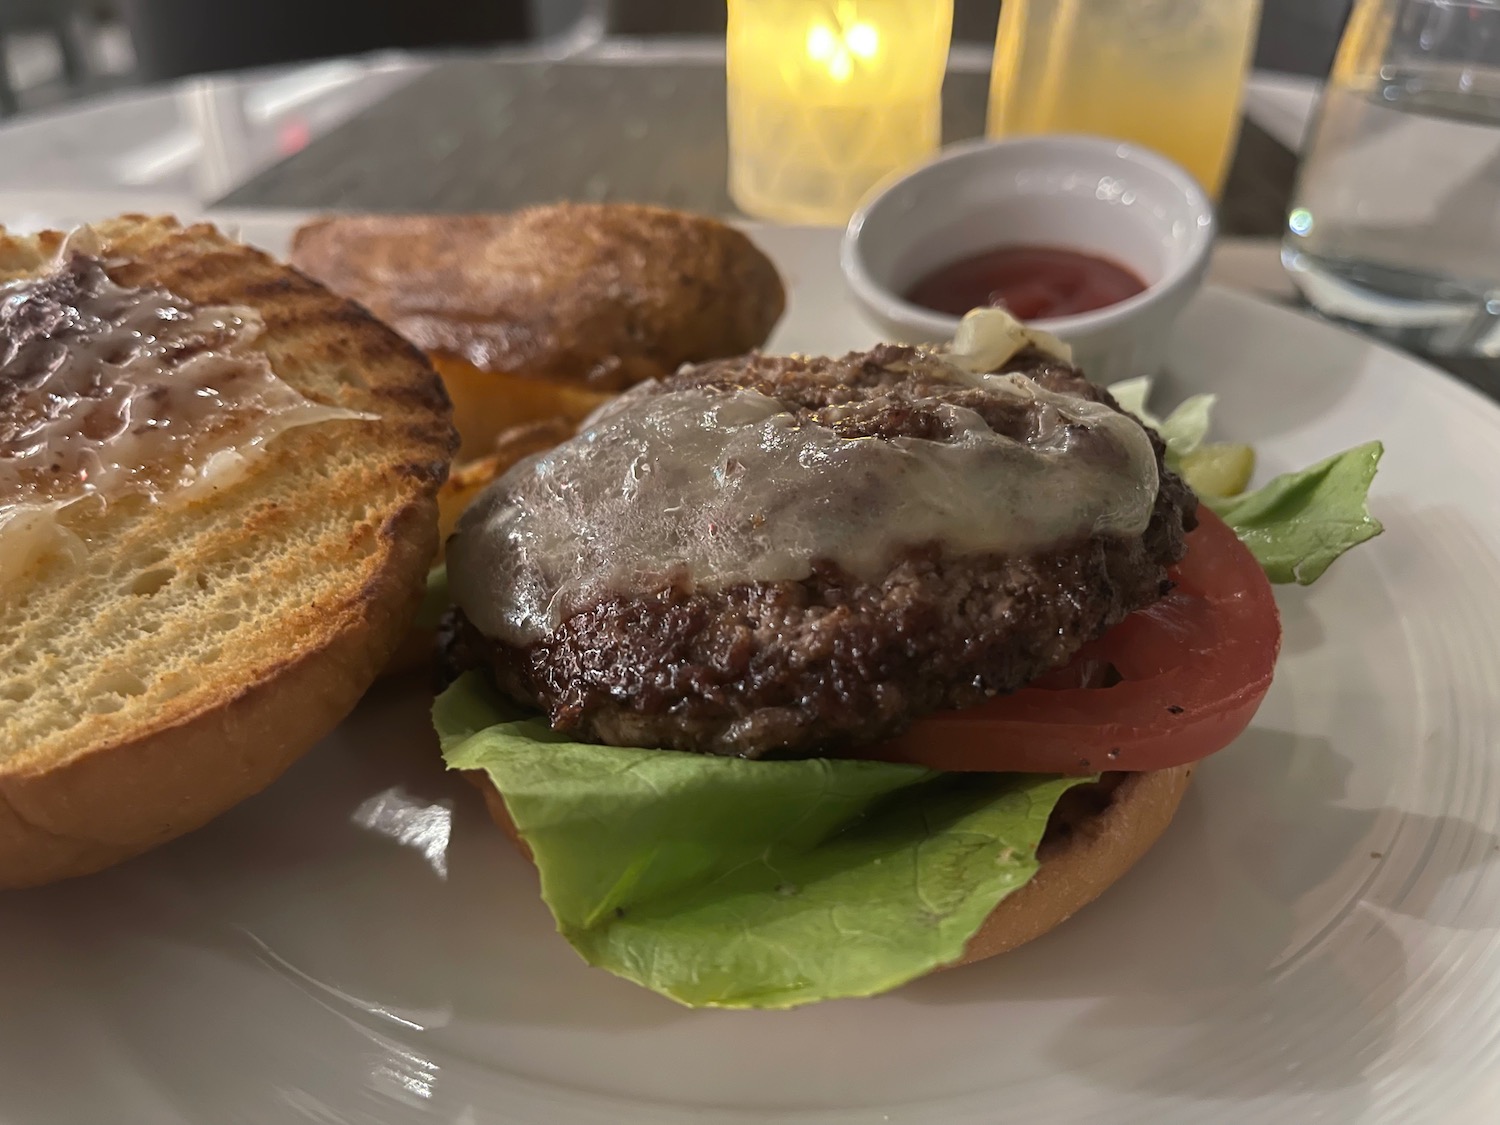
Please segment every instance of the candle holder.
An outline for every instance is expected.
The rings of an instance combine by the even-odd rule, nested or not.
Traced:
[[[915,165],[938,150],[941,130],[941,90],[951,32],[953,0],[728,0],[727,59],[730,193],[737,206],[749,215],[774,221],[836,224],[846,221],[869,188],[889,174]]]

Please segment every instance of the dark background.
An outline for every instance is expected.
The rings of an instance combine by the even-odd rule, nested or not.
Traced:
[[[725,5],[719,0],[496,0],[454,0],[421,4],[405,0],[263,0],[231,5],[206,0],[120,0],[135,37],[144,73],[153,77],[385,47],[424,47],[510,41],[559,31],[590,14],[601,21],[606,34],[629,36],[724,33]],[[1263,68],[1322,74],[1326,69],[1351,0],[1265,0],[1265,31],[1257,61]],[[961,41],[993,42],[1001,0],[955,0],[954,34]]]
[[[586,27],[610,36],[722,35],[725,16],[723,0],[0,0],[0,116],[113,89],[191,75],[393,48],[418,49],[471,48],[555,38]],[[1264,0],[1264,20],[1255,63],[1259,68],[1313,75],[1325,74],[1352,0]],[[972,43],[992,43],[1001,0],[955,0],[955,40]],[[55,61],[53,77],[39,87],[19,89],[17,50],[37,50],[39,40]],[[103,64],[98,42],[105,32],[115,32],[130,57],[125,63]]]

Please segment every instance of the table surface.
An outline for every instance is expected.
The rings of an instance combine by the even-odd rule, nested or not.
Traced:
[[[722,42],[617,40],[543,49],[499,50],[480,56],[394,53],[192,80],[90,101],[0,124],[0,207],[7,225],[22,226],[32,210],[40,217],[106,195],[130,198],[131,206],[200,210],[216,202],[258,207],[428,209],[507,207],[561,196],[653,199],[720,213],[728,212]],[[1225,201],[1231,231],[1275,233],[1295,160],[1258,128],[1247,130]],[[1303,78],[1255,74],[1247,94],[1247,116],[1295,149],[1317,90]],[[989,52],[955,45],[945,101],[945,136],[952,141],[982,131]]]
[[[714,214],[735,213],[727,188],[726,96],[722,54],[705,53],[698,58],[456,59],[421,74],[373,106],[219,199],[224,206],[391,211],[461,211],[502,210],[559,199],[644,202]],[[1279,235],[1297,167],[1295,154],[1251,121],[1244,127],[1221,207],[1221,226],[1231,237]],[[988,93],[988,68],[954,66],[943,90],[943,138],[947,144],[983,135]]]

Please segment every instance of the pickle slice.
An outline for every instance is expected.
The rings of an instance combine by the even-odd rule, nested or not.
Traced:
[[[1212,443],[1202,445],[1180,459],[1178,470],[1190,486],[1200,495],[1212,497],[1228,497],[1240,494],[1249,484],[1255,465],[1254,451],[1249,445],[1234,443]]]

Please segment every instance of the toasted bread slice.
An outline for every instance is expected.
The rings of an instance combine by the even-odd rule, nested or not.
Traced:
[[[35,566],[0,589],[0,887],[36,884],[98,870],[190,830],[264,787],[343,719],[386,662],[410,625],[436,545],[436,500],[456,441],[442,385],[421,354],[359,308],[290,269],[201,225],[183,229],[170,219],[125,216],[93,228],[111,277],[118,285],[157,285],[198,304],[250,306],[260,314],[266,329],[258,341],[279,377],[310,399],[376,417],[328,421],[286,431],[254,457],[249,473],[225,489],[173,503],[118,503],[93,516],[84,557]],[[64,238],[55,231],[21,239],[0,229],[0,283],[46,272]]]
[[[785,290],[772,262],[743,232],[706,216],[635,204],[559,203],[500,214],[335,216],[313,220],[295,232],[292,263],[368,308],[432,357],[448,385],[463,443],[461,460],[483,456],[502,429],[555,414],[579,421],[604,399],[638,382],[668,374],[684,363],[738,355],[763,344],[785,308]]]

